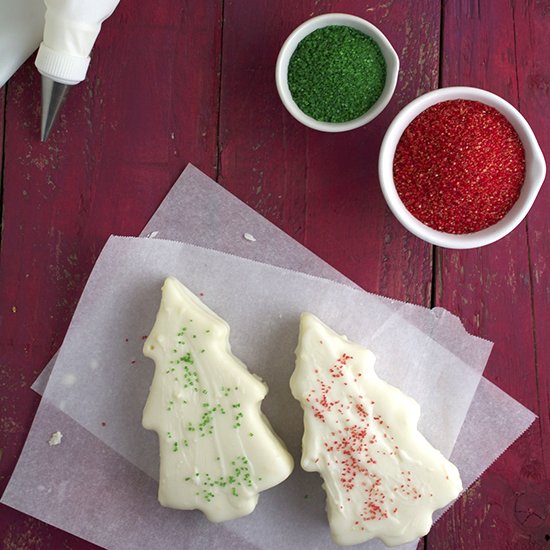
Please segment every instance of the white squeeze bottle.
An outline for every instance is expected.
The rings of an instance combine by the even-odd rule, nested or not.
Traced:
[[[42,39],[44,24],[45,5],[43,0],[0,0],[0,89],[15,72],[38,47]]]
[[[100,31],[102,22],[110,16],[118,4],[120,0],[44,0],[46,6],[45,21],[43,32],[43,39],[36,58],[35,64],[42,76],[42,113],[41,140],[46,139],[70,87],[84,80],[90,61],[90,53]]]

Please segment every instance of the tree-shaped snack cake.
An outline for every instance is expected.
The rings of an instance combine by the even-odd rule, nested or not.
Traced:
[[[154,326],[144,345],[144,354],[155,361],[155,372],[148,399],[143,412],[143,427],[158,432],[160,451],[159,501],[163,506],[179,509],[201,509],[210,521],[220,522],[250,514],[256,506],[259,492],[279,484],[289,476],[293,468],[293,460],[261,412],[260,405],[267,393],[267,386],[231,353],[229,342],[229,325],[175,278],[169,277],[164,282],[160,307]]]
[[[336,333],[311,314],[305,313],[301,317],[299,342],[296,352],[296,367],[290,382],[293,395],[301,404],[304,411],[304,433],[301,465],[306,471],[318,471],[322,476],[327,497],[327,512],[332,535],[336,543],[343,545],[356,544],[378,537],[388,546],[403,544],[426,534],[432,526],[432,512],[450,503],[462,490],[461,480],[457,469],[416,430],[421,409],[416,401],[379,378],[374,371],[375,358],[372,352]]]

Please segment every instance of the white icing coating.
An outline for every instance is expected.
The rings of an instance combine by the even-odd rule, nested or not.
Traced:
[[[229,326],[174,277],[168,277],[163,285],[161,303],[155,324],[144,345],[144,354],[155,361],[155,373],[143,414],[143,427],[158,432],[160,449],[159,501],[164,506],[180,509],[201,509],[210,521],[218,522],[237,518],[253,512],[258,499],[258,492],[279,484],[289,476],[293,468],[293,460],[261,412],[260,405],[267,393],[267,386],[231,353],[229,342]]]
[[[322,476],[327,497],[327,512],[333,540],[340,545],[356,544],[378,537],[388,546],[403,544],[425,535],[431,528],[433,511],[446,505],[458,496],[463,488],[458,469],[427,441],[417,430],[420,408],[417,402],[378,377],[374,370],[375,357],[372,352],[336,333],[311,314],[305,312],[301,318],[299,343],[296,352],[296,367],[290,382],[292,393],[301,404],[304,411],[302,466],[306,471],[318,471]]]

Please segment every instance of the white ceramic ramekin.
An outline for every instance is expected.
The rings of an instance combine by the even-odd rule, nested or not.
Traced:
[[[542,152],[534,134],[526,120],[514,107],[499,96],[481,89],[469,87],[451,87],[435,90],[419,97],[406,106],[395,118],[388,128],[382,143],[379,158],[379,178],[382,191],[388,205],[401,224],[412,233],[425,241],[442,247],[454,249],[466,249],[480,247],[494,242],[511,232],[526,216],[536,197],[545,178],[546,166]],[[441,102],[455,99],[474,100],[493,107],[505,116],[517,133],[525,150],[526,172],[523,186],[519,198],[509,212],[497,223],[480,231],[464,234],[452,234],[438,231],[424,224],[416,218],[406,209],[397,192],[393,177],[393,164],[396,147],[404,131],[416,116],[431,106]]]
[[[360,127],[374,119],[386,106],[393,95],[397,81],[399,66],[398,56],[388,40],[374,25],[361,18],[347,14],[337,13],[330,13],[314,17],[306,21],[293,31],[282,46],[276,63],[276,84],[279,95],[283,103],[291,115],[303,124],[311,128],[326,132],[341,132],[350,130]],[[288,84],[288,64],[298,44],[308,35],[317,29],[332,25],[347,26],[359,30],[373,39],[380,48],[386,63],[386,81],[381,95],[374,105],[363,115],[351,121],[339,123],[321,122],[302,112],[293,99]]]

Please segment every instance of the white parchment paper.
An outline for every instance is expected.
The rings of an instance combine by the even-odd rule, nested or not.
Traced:
[[[331,543],[322,503],[324,496],[320,489],[304,498],[297,516],[290,516],[296,509],[283,510],[283,516],[274,516],[265,537],[255,531],[244,537],[233,529],[233,523],[212,525],[198,512],[180,512],[159,507],[156,497],[157,485],[155,481],[135,467],[46,400],[42,400],[21,456],[1,502],[104,547],[119,550],[157,550],[164,548],[231,550],[318,548],[323,549],[338,548]],[[483,377],[451,458],[460,467],[466,487],[470,484],[532,423],[534,415]],[[51,433],[60,429],[64,435],[61,445],[51,448],[47,443]],[[308,529],[303,535],[312,535],[311,539],[290,539],[287,532],[299,534],[302,525],[315,527],[313,534]],[[258,507],[265,507],[271,491],[262,495]],[[370,543],[357,548],[382,549],[383,545]],[[415,542],[398,548],[412,550],[417,546]],[[483,443],[472,452],[473,443],[483,438]],[[256,511],[247,520],[254,524]],[[486,466],[479,470],[479,456]]]
[[[2,498],[2,502],[108,548],[150,548],[181,546],[192,548],[286,548],[305,547],[332,548],[324,511],[324,497],[316,474],[304,474],[298,467],[292,478],[280,487],[262,494],[257,512],[248,517],[222,526],[209,524],[200,513],[181,513],[163,509],[155,502],[156,483],[72,419],[43,399],[18,465]],[[349,280],[279,230],[192,166],[188,166],[144,231],[151,236],[182,240],[229,251],[235,254],[308,272],[352,284]],[[481,380],[450,458],[458,465],[466,486],[474,481],[533,421],[534,415],[485,379]],[[415,329],[444,345],[474,372],[483,370],[490,349],[490,343],[465,335],[457,319],[443,310],[435,310]],[[286,484],[293,484],[300,499],[268,516],[268,523],[259,520],[258,512],[271,506],[271,499],[278,499]],[[66,435],[58,448],[47,446],[50,433],[59,429]],[[415,308],[403,308],[401,303],[393,302],[401,318],[410,321],[409,314],[416,315]],[[136,349],[136,357],[142,344],[139,336],[132,335],[125,344]],[[72,371],[68,377],[59,377],[63,384],[73,385],[78,383]],[[91,361],[86,364],[90,371],[98,371],[100,364]],[[46,374],[38,383],[38,389],[43,389],[48,378]],[[254,235],[256,242],[243,239],[244,232]],[[383,547],[375,542],[364,546],[371,548]],[[506,424],[498,421],[506,411]],[[276,394],[273,386],[268,401]]]
[[[299,458],[302,429],[302,412],[289,391],[288,383],[294,367],[294,352],[297,342],[300,313],[309,310],[340,333],[370,348],[376,354],[378,375],[418,400],[423,413],[419,427],[430,442],[449,457],[481,377],[481,369],[469,366],[413,324],[415,316],[430,318],[429,327],[433,329],[434,321],[449,322],[444,310],[434,312],[414,305],[398,303],[330,281],[191,245],[161,240],[111,237],[100,255],[76,310],[44,395],[51,402],[138,467],[153,477],[158,474],[158,451],[155,435],[141,428],[141,414],[152,378],[152,364],[141,355],[142,339],[153,326],[160,299],[160,288],[165,277],[173,274],[230,324],[232,350],[252,371],[267,382],[271,392],[264,402],[264,411],[295,457]],[[487,343],[475,339],[481,346],[483,351]]]

